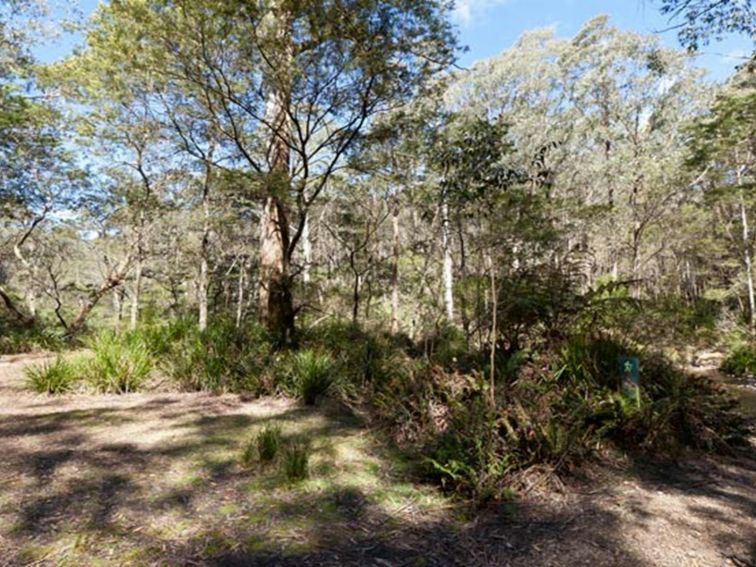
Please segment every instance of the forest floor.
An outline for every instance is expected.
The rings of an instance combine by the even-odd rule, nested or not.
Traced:
[[[153,393],[120,395],[40,397],[24,390],[22,366],[41,359],[24,355],[0,358],[0,565],[224,565],[495,566],[737,566],[756,565],[756,448],[736,458],[697,457],[675,463],[623,462],[589,468],[546,491],[535,488],[496,508],[473,512],[428,486],[410,480],[398,457],[380,446],[358,420],[323,409],[305,409],[292,401],[272,398],[251,401],[232,395]],[[284,434],[309,438],[314,449],[310,479],[296,485],[287,484],[275,467],[245,469],[239,464],[242,447],[256,429],[269,422],[281,424]]]

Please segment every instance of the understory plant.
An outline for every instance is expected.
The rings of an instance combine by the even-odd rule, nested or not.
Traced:
[[[77,382],[81,377],[80,373],[81,369],[78,365],[59,357],[52,361],[44,363],[40,365],[32,365],[25,368],[24,370],[27,386],[32,390],[38,393],[49,394],[61,394],[71,391]]]
[[[738,346],[732,350],[721,364],[721,370],[728,374],[736,376],[752,376],[756,375],[756,343],[751,342]]]
[[[153,360],[147,347],[141,340],[136,340],[127,336],[121,336],[112,332],[103,332],[95,336],[88,345],[93,354],[87,363],[87,377],[89,382],[97,391],[109,393],[128,393],[138,391],[144,384],[153,368]]]
[[[305,349],[293,354],[288,371],[289,376],[286,380],[288,388],[296,395],[302,399],[306,405],[314,405],[318,398],[328,393],[335,381],[335,367],[333,359],[328,353],[309,349]]]
[[[271,388],[266,379],[272,360],[273,347],[266,332],[259,325],[247,324],[237,328],[233,320],[221,319],[213,322],[205,331],[199,331],[193,327],[182,333],[172,344],[162,359],[162,366],[166,373],[186,390],[219,392],[226,391],[260,394],[268,392]]]

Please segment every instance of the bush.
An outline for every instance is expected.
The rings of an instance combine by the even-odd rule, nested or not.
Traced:
[[[309,349],[305,349],[293,355],[290,372],[291,376],[289,382],[297,396],[301,397],[306,405],[314,405],[319,397],[326,394],[334,383],[335,366],[332,357],[328,354]]]
[[[641,365],[641,386],[639,398],[622,393],[619,378],[618,356],[633,352],[628,347],[609,339],[579,337],[568,340],[552,359],[551,370],[543,370],[549,353],[522,368],[517,379],[509,385],[494,408],[486,396],[486,382],[481,378],[469,380],[466,387],[455,386],[449,377],[424,391],[397,389],[392,403],[384,402],[383,407],[395,410],[395,427],[404,428],[406,407],[442,406],[446,413],[440,427],[432,422],[426,428],[436,427],[438,434],[431,438],[424,450],[428,456],[429,474],[444,486],[480,499],[499,496],[505,492],[507,474],[545,463],[556,472],[564,471],[591,456],[599,448],[610,443],[631,451],[674,453],[688,447],[701,450],[728,450],[745,440],[746,427],[737,410],[737,402],[721,387],[704,378],[686,375],[659,354],[639,353]],[[420,423],[423,414],[416,409],[411,421]]]
[[[724,361],[722,362],[721,369],[725,373],[737,376],[752,376],[756,375],[756,344],[751,343],[738,347],[731,351]]]
[[[284,454],[284,472],[288,481],[295,482],[306,479],[309,475],[309,460],[311,451],[309,445],[303,442],[296,442],[287,447]]]
[[[27,386],[34,391],[38,393],[55,394],[60,394],[68,392],[72,390],[75,384],[80,378],[80,367],[59,357],[52,362],[26,367],[24,370]]]
[[[130,343],[139,344],[143,345],[155,359],[159,359],[170,354],[175,345],[196,330],[196,321],[187,317],[182,317],[171,321],[166,324],[156,325],[146,325],[125,333],[125,340]]]
[[[256,456],[263,465],[274,461],[279,452],[283,441],[280,428],[272,425],[267,425],[246,445],[242,456],[242,464],[249,467],[255,459]]]
[[[271,363],[272,345],[264,329],[255,325],[248,325],[237,329],[232,320],[216,320],[205,331],[200,332],[193,326],[185,330],[174,343],[169,352],[164,358],[164,366],[168,374],[187,390],[220,392],[225,391],[263,393],[271,389],[264,379]]]
[[[111,332],[103,332],[96,336],[88,346],[93,352],[92,358],[88,361],[87,372],[89,381],[99,392],[118,393],[126,393],[138,391],[147,379],[153,367],[153,362],[148,349],[140,340],[136,340],[128,335],[120,336]]]
[[[31,326],[19,326],[0,319],[0,354],[16,354],[40,351],[61,351],[65,345],[63,334],[60,330],[38,324]]]

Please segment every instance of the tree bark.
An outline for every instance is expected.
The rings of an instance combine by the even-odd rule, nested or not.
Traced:
[[[205,167],[205,172],[202,195],[202,203],[203,223],[200,256],[200,268],[198,284],[198,326],[200,332],[206,330],[208,322],[208,299],[209,277],[210,237],[210,209],[209,196],[212,170],[210,164],[206,160]],[[212,160],[213,152],[213,148],[210,148],[208,160]]]
[[[17,319],[19,323],[25,326],[32,326],[36,319],[26,314],[20,309],[18,307],[10,295],[0,286],[0,298],[8,311]]]
[[[398,316],[399,306],[399,270],[400,248],[399,208],[397,205],[392,212],[393,246],[393,256],[391,278],[391,310],[390,329],[391,333],[399,333],[399,320]]]
[[[261,323],[279,340],[286,344],[293,342],[294,324],[293,301],[289,274],[288,245],[288,229],[284,205],[279,198],[272,196],[267,198],[261,224],[261,240],[258,295],[259,315]]]
[[[143,263],[140,256],[136,261],[134,283],[132,288],[131,301],[129,330],[135,330],[137,327],[139,319],[140,303],[142,286],[143,268]]]
[[[305,216],[302,232],[303,262],[303,281],[306,287],[310,282],[310,268],[312,261],[312,247],[310,233],[309,216]]]
[[[244,292],[246,268],[246,260],[243,259],[240,264],[238,281],[237,286],[237,307],[235,323],[236,328],[240,327],[244,312]]]
[[[113,306],[115,313],[115,327],[116,333],[120,333],[121,329],[121,325],[123,313],[123,304],[124,292],[123,288],[119,286],[113,290]]]
[[[122,283],[128,273],[134,258],[132,249],[115,268],[111,269],[98,289],[92,292],[86,299],[81,302],[81,307],[79,313],[72,323],[68,327],[66,333],[66,337],[70,339],[76,336],[82,329],[91,312],[97,304],[107,293],[116,288]]]
[[[272,12],[271,31],[277,44],[284,47],[274,60],[278,64],[276,69],[270,69],[268,84],[270,90],[266,113],[272,128],[268,152],[270,172],[261,222],[258,307],[260,321],[278,341],[288,345],[294,341],[294,314],[291,279],[290,275],[289,224],[285,198],[289,191],[290,179],[290,123],[288,112],[290,101],[290,74],[292,21],[289,14],[276,3]]]
[[[447,319],[449,323],[454,324],[453,274],[453,265],[450,239],[449,216],[448,205],[445,201],[442,205],[442,238],[443,260],[443,276],[444,298]]]
[[[756,315],[756,299],[754,293],[754,284],[752,262],[750,250],[750,239],[748,217],[744,198],[741,190],[740,201],[740,207],[742,226],[743,248],[743,252],[746,274],[746,278],[748,294],[748,323],[749,331],[754,332],[754,323]]]

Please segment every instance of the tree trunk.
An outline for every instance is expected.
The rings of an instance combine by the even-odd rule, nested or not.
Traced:
[[[283,46],[282,51],[274,56],[275,69],[270,69],[268,84],[271,92],[268,97],[266,113],[272,128],[268,151],[270,172],[268,180],[268,193],[264,205],[261,223],[259,281],[258,289],[259,317],[261,322],[277,340],[284,344],[291,344],[294,339],[294,313],[290,272],[289,268],[291,255],[288,218],[285,199],[289,191],[290,177],[290,123],[288,113],[290,101],[290,63],[292,56],[292,46],[291,42],[292,24],[290,16],[275,2],[271,16],[271,31],[277,45]]]
[[[127,274],[133,260],[133,256],[130,252],[113,270],[112,268],[98,289],[91,293],[86,299],[81,302],[81,307],[79,313],[72,323],[68,327],[66,333],[67,338],[72,338],[81,331],[88,317],[93,309],[97,304],[107,293],[121,285]]]
[[[302,232],[303,262],[303,281],[306,287],[310,282],[310,268],[312,261],[312,246],[310,236],[309,216],[305,216]]]
[[[351,264],[354,277],[353,282],[352,305],[352,323],[356,325],[358,323],[360,299],[360,295],[362,280],[360,273],[355,269],[354,256],[353,252],[350,257],[350,264]]]
[[[135,275],[134,284],[132,288],[131,306],[130,315],[130,322],[129,326],[130,330],[135,330],[138,324],[139,318],[140,303],[142,286],[143,264],[141,257],[137,259],[135,270]]]
[[[450,238],[448,205],[444,202],[442,205],[442,237],[443,259],[443,276],[444,298],[447,319],[449,323],[454,323],[453,277],[453,265]]]
[[[0,286],[0,298],[8,311],[10,311],[20,324],[27,326],[32,326],[35,322],[35,318],[27,315],[20,309],[18,307],[10,295]]]
[[[115,314],[115,329],[116,333],[120,333],[121,329],[121,325],[123,312],[123,304],[124,292],[123,288],[119,286],[113,290],[113,307]]]
[[[398,316],[399,306],[399,270],[400,248],[399,208],[395,207],[392,214],[393,244],[393,256],[391,278],[391,310],[390,329],[391,333],[399,333],[399,320]]]
[[[741,191],[740,200],[740,208],[742,225],[743,247],[744,264],[745,264],[748,295],[748,323],[749,331],[754,332],[754,322],[756,315],[756,300],[754,294],[754,287],[753,272],[750,248],[750,238],[747,212],[745,202]]]
[[[198,311],[198,329],[200,332],[206,330],[208,318],[208,263],[203,251],[203,255],[200,262],[200,268],[197,287]]]
[[[293,341],[294,325],[294,313],[287,251],[288,247],[288,227],[283,203],[276,197],[267,197],[262,220],[258,296],[260,322],[281,342],[288,344]]]
[[[491,333],[490,368],[490,374],[489,381],[491,406],[495,407],[495,389],[496,367],[496,354],[498,334],[497,323],[497,290],[495,272],[495,267],[491,256],[487,254],[487,260],[490,276],[491,298],[492,320]]]
[[[237,307],[235,323],[236,328],[240,328],[244,310],[244,291],[246,267],[246,261],[242,260],[239,270],[239,274],[237,288]]]

